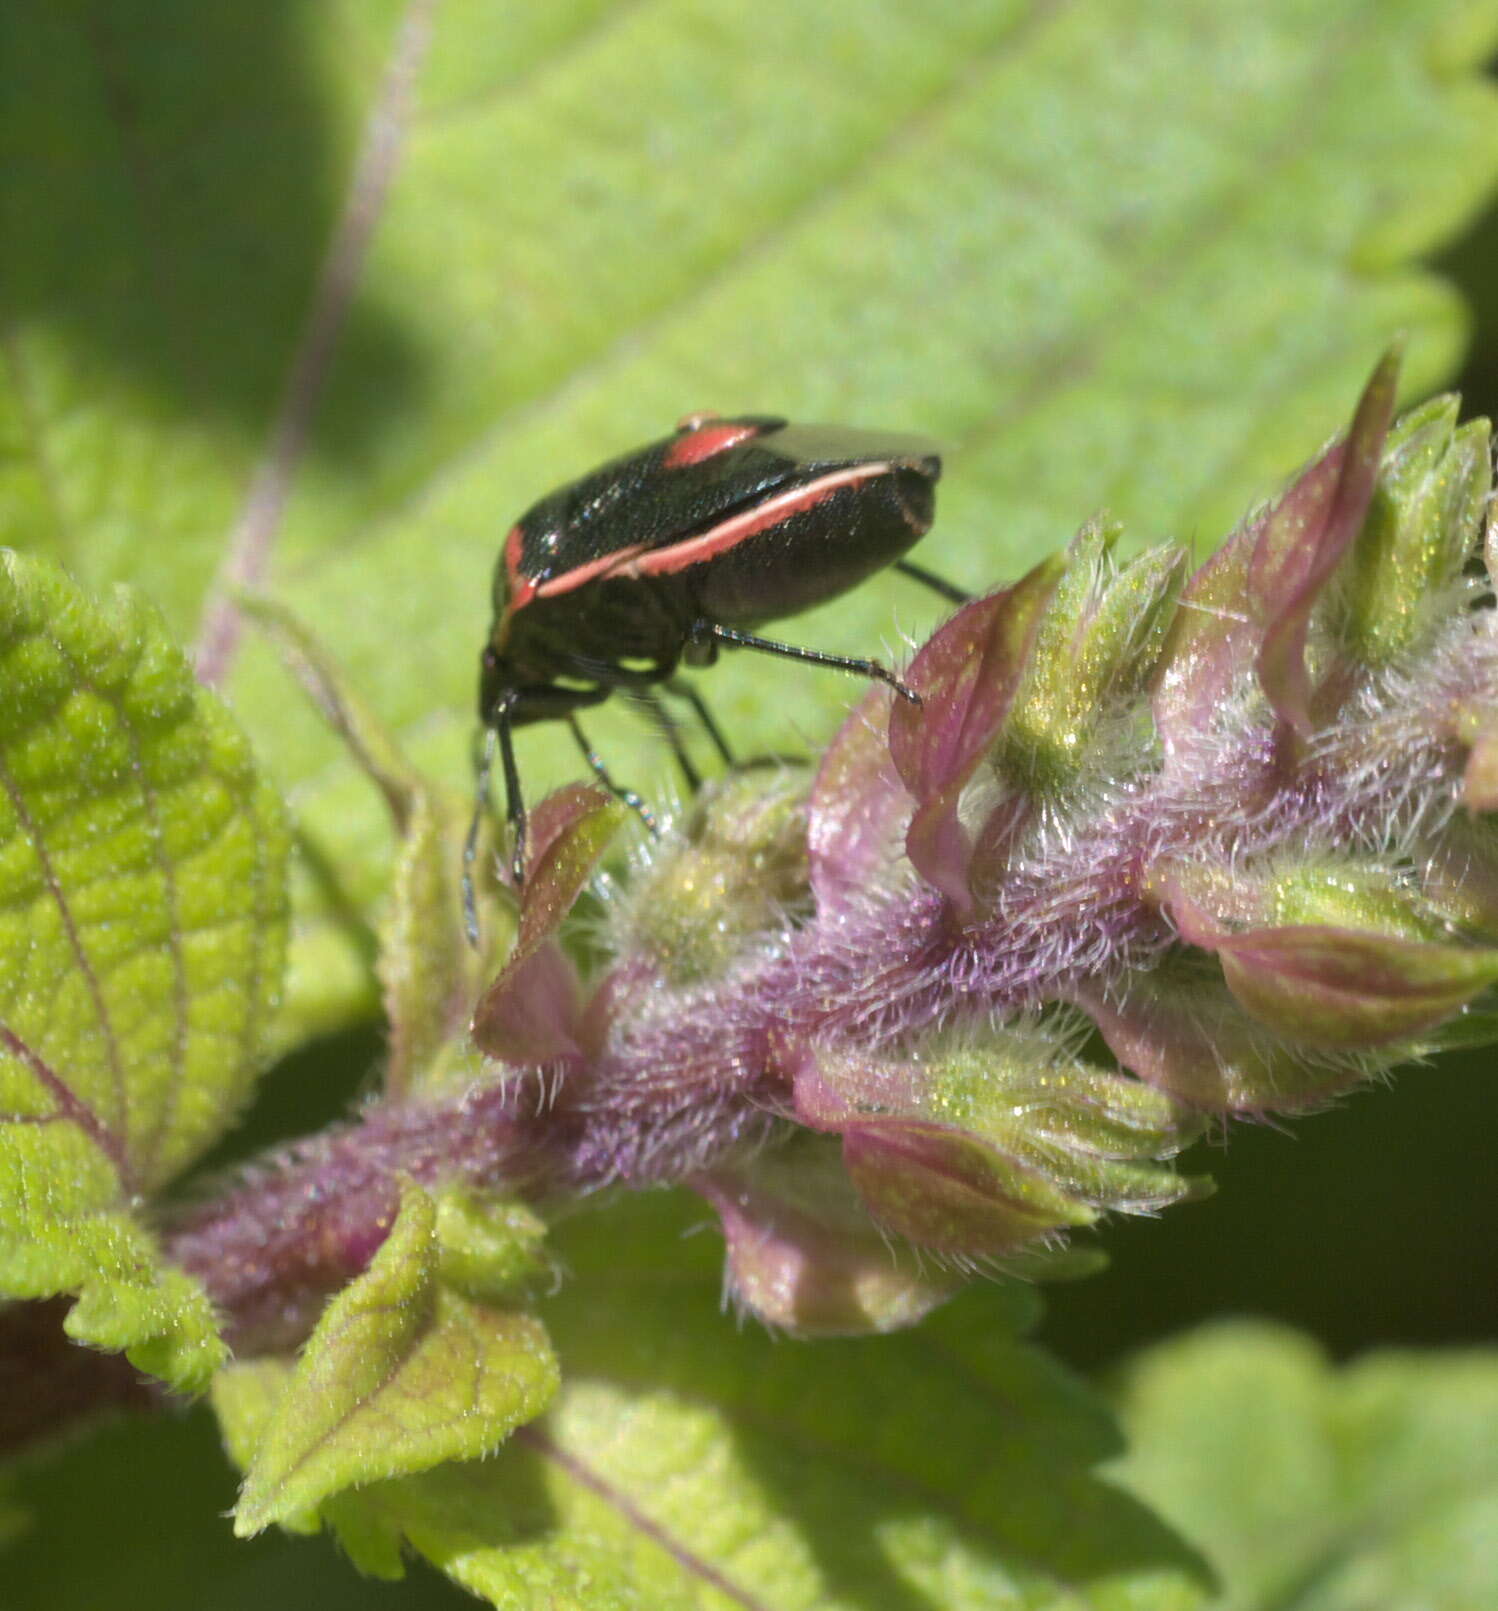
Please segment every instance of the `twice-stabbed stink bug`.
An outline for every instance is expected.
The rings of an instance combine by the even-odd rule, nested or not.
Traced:
[[[685,417],[673,435],[609,462],[542,499],[508,532],[493,580],[494,621],[480,660],[479,713],[487,732],[479,783],[482,801],[496,741],[504,774],[515,883],[523,881],[526,816],[511,736],[513,728],[548,719],[566,719],[591,767],[605,785],[652,822],[644,802],[615,784],[582,733],[576,713],[623,689],[645,705],[670,739],[691,783],[696,779],[656,688],[689,701],[726,761],[732,756],[696,693],[677,678],[678,668],[709,666],[724,646],[747,648],[883,680],[910,701],[915,694],[877,661],[836,656],[758,637],[753,628],[826,601],[892,564],[955,601],[967,596],[900,558],[931,526],[940,460],[932,445],[916,437],[839,427],[793,425],[777,417],[700,414]],[[464,885],[471,932],[474,926],[471,886]]]

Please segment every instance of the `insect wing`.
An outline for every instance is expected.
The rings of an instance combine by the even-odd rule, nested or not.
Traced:
[[[862,500],[868,505],[898,496],[906,547],[930,526],[940,458],[926,438],[837,427],[801,426],[758,415],[723,419],[698,416],[689,429],[605,465],[543,499],[518,524],[507,543],[504,567],[512,600],[566,593],[602,575],[663,575],[708,562],[785,520],[788,535],[809,529],[803,514],[813,505],[828,499],[827,530],[856,536],[858,497],[854,490],[888,477],[890,484]]]
[[[697,429],[663,439],[607,463],[546,496],[522,517],[507,543],[506,564],[512,591],[559,591],[599,573],[600,563],[660,547],[711,525],[726,514],[769,495],[797,474],[797,466],[779,453],[762,451],[760,440],[785,424],[776,418],[751,416],[729,421],[709,420]]]

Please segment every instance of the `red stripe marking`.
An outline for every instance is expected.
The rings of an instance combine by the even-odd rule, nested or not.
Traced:
[[[697,535],[656,550],[638,543],[567,571],[532,588],[535,597],[549,598],[564,594],[600,576],[620,576],[632,579],[671,574],[702,562],[748,538],[812,508],[844,487],[854,486],[890,472],[893,466],[886,461],[843,468],[807,484],[792,488],[714,526]]]
[[[731,449],[740,443],[761,434],[762,427],[743,424],[705,424],[699,427],[687,430],[673,442],[662,460],[662,467],[666,469],[681,468],[697,464]]]
[[[628,556],[621,573],[633,577],[671,574],[705,561],[743,541],[812,508],[844,487],[854,486],[888,473],[892,466],[883,462],[850,467],[831,473],[805,485],[795,487],[722,522],[699,535],[661,549]]]
[[[630,561],[646,551],[643,543],[604,555],[595,560],[568,570],[531,588],[536,597],[550,598],[566,593],[601,575],[627,567]]]
[[[517,524],[508,534],[503,551],[509,594],[509,606],[512,611],[522,606],[537,592],[535,583],[521,572],[523,538],[524,534],[521,526]]]

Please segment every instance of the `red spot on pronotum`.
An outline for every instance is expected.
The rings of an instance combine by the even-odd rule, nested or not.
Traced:
[[[731,423],[691,425],[690,422],[705,417],[691,416],[688,423],[690,427],[670,445],[662,461],[663,469],[676,469],[700,463],[716,455],[727,451],[760,433],[761,426]]]

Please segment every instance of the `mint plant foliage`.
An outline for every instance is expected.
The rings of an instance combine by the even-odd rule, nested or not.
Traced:
[[[2,575],[7,988],[3,1343],[31,1366],[30,1419],[10,1407],[11,1443],[59,1430],[110,1393],[66,1392],[61,1336],[33,1300],[71,1294],[65,1333],[192,1392],[211,1382],[226,1445],[246,1474],[235,1527],[329,1528],[363,1571],[399,1576],[409,1548],[494,1604],[691,1604],[705,1591],[760,1604],[860,1604],[886,1574],[941,1604],[1197,1605],[1213,1592],[1214,1563],[1093,1469],[1119,1451],[1105,1411],[1028,1346],[1029,1282],[1086,1273],[1098,1251],[1079,1235],[1109,1213],[1156,1212],[1210,1188],[1175,1161],[1209,1123],[1300,1111],[1446,1045],[1498,1039],[1498,556],[1488,424],[1442,397],[1393,420],[1397,357],[1383,360],[1343,433],[1193,572],[1177,547],[1117,558],[1119,528],[1091,520],[1061,553],[955,611],[906,671],[919,707],[881,687],[859,703],[817,763],[751,767],[710,784],[659,842],[619,853],[624,813],[600,790],[571,785],[537,803],[519,892],[491,824],[483,826],[480,946],[464,943],[462,793],[433,782],[406,758],[314,636],[281,608],[246,601],[383,798],[400,848],[380,981],[391,1026],[386,1084],[359,1114],[173,1204],[163,1192],[234,1117],[258,1065],[279,982],[284,930],[285,817],[215,697],[197,686],[154,618],[127,599],[90,603],[57,569],[9,555]],[[704,1240],[690,1259],[661,1213],[604,1197],[609,1231],[571,1256],[548,1250],[549,1224],[591,1198],[680,1185],[717,1217],[727,1295],[741,1311],[783,1333],[824,1340],[766,1356],[701,1305]],[[818,1530],[860,1514],[886,1537],[884,1565],[833,1549]],[[962,1399],[1031,1429],[1009,1450],[981,1417],[972,1441],[954,1432]],[[913,1531],[884,1520],[887,1489],[920,1491]],[[962,1363],[936,1404],[924,1350]]]
[[[0,1291],[15,1300],[72,1296],[64,1324],[69,1337],[100,1349],[117,1349],[176,1389],[199,1391],[225,1357],[214,1314],[200,1285],[162,1254],[148,1204],[233,1122],[250,1093],[280,986],[285,939],[287,825],[279,799],[257,773],[246,742],[216,697],[199,686],[157,617],[126,592],[96,606],[54,565],[7,552],[0,556],[0,1057]],[[25,1418],[24,1389],[13,1410]]]
[[[488,1062],[475,1082],[448,1093],[424,1082],[184,1223],[173,1246],[206,1275],[221,1244],[239,1249],[241,1349],[286,1346],[255,1323],[279,1276],[267,1222],[359,1266],[369,1214],[389,1215],[403,1156],[417,1178],[552,1200],[612,1187],[686,1183],[718,1211],[735,1302],[778,1328],[818,1336],[904,1328],[948,1299],[974,1269],[1042,1277],[1078,1269],[1059,1239],[1111,1211],[1156,1210],[1205,1187],[1170,1163],[1212,1117],[1301,1111],[1449,1040],[1482,1041],[1495,968],[1484,774],[1496,683],[1492,598],[1477,565],[1491,547],[1489,431],[1438,399],[1390,430],[1396,363],[1376,371],[1347,431],[1193,575],[1170,547],[1115,563],[1116,530],[1100,521],[1014,586],[966,605],[918,652],[908,673],[924,704],[909,715],[876,690],[854,712],[816,769],[750,770],[711,788],[674,833],[601,880],[607,948],[581,967],[566,925],[621,821],[608,797],[574,785],[537,808],[515,938],[475,1009],[473,1035]],[[602,1603],[689,1603],[703,1579],[774,1598],[796,1548],[771,1549],[769,1578],[740,1545],[775,1531],[735,1481],[713,1494],[713,1433],[658,1425],[648,1366],[619,1395],[614,1351],[631,1349],[627,1301],[593,1334],[601,1292],[578,1270],[562,1304],[539,1302],[563,1367],[563,1388],[545,1425],[519,1433],[495,1460],[387,1479],[371,1446],[319,1514],[368,1571],[395,1572],[403,1541],[494,1603],[539,1603],[589,1587]],[[1087,1603],[1106,1604],[1125,1581],[1160,1605],[1197,1603],[1209,1576],[1165,1535],[1125,1568],[1100,1488]],[[976,1547],[978,1559],[1071,1579],[1068,1554],[1006,1532],[1017,1475]],[[671,1375],[665,1341],[711,1353],[648,1297],[638,1355]],[[707,1558],[683,1561],[674,1547],[705,1512],[723,1519]],[[796,1461],[779,1492],[805,1529],[804,1482],[825,1480]],[[1078,1055],[1090,1023],[1114,1051],[1116,1067]],[[1060,1404],[1042,1394],[1031,1406],[1064,1445]],[[652,1478],[648,1449],[697,1453]],[[490,889],[486,931],[501,923],[513,901]],[[633,1454],[614,1416],[651,1429]],[[450,844],[446,922],[459,922]],[[812,1393],[820,1359],[789,1370]],[[1021,1573],[1008,1592],[1046,1595]],[[528,1489],[548,1494],[537,1525]]]
[[[1131,1449],[1109,1474],[1174,1519],[1206,1551],[1219,1575],[1218,1607],[1232,1611],[1293,1604],[1314,1611],[1416,1606],[1452,1611],[1489,1604],[1498,1572],[1498,1464],[1493,1451],[1498,1422],[1498,1377],[1490,1350],[1420,1352],[1380,1348],[1339,1369],[1332,1366],[1310,1340],[1281,1326],[1223,1321],[1153,1347],[1124,1368],[1116,1396]]]

